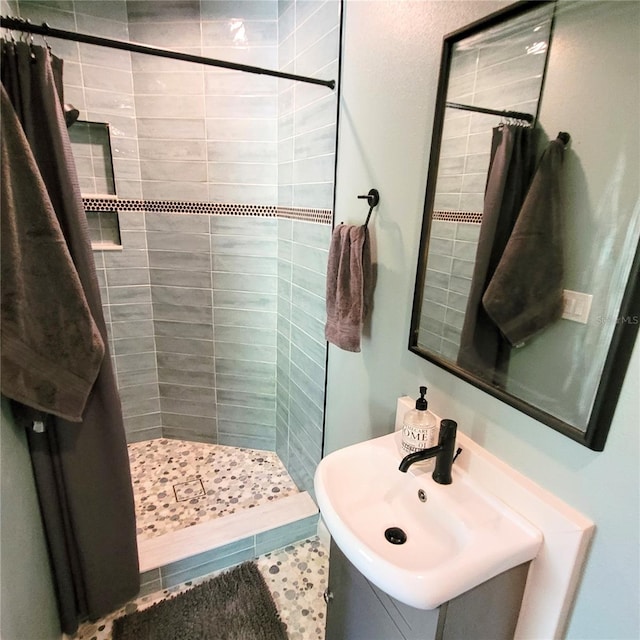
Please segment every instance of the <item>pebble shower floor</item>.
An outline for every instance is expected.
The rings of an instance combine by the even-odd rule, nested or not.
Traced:
[[[274,452],[160,438],[128,445],[133,488],[136,508],[137,533],[139,539],[146,539],[227,515],[297,493],[297,488],[279,459]]]
[[[275,452],[191,442],[161,438],[128,445],[139,539],[146,539],[257,506],[299,492]],[[328,576],[328,552],[316,537],[261,556],[256,561],[267,582],[291,640],[322,640],[324,636],[326,607],[323,598]],[[113,620],[125,614],[148,606],[217,575],[219,571],[171,588],[138,598],[101,620],[81,626],[73,640],[110,640]]]

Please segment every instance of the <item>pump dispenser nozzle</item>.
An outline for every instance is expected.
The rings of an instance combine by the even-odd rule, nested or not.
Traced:
[[[416,400],[415,409],[421,411],[425,411],[428,407],[428,403],[425,397],[427,390],[427,386],[420,386],[420,395],[421,397]]]

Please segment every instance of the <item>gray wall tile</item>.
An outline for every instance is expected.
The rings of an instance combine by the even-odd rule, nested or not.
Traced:
[[[160,401],[160,405],[162,409],[163,413],[170,413],[180,415],[211,418],[216,417],[216,406],[213,401],[209,403],[201,401],[181,400],[163,397]]]
[[[276,261],[269,257],[242,256],[222,255],[215,253],[212,256],[212,266],[214,272],[225,272],[249,274],[277,275],[277,266]]]
[[[183,400],[197,402],[201,402],[205,400],[209,402],[214,402],[214,394],[212,389],[207,387],[187,386],[160,382],[159,387],[162,400],[168,399]]]
[[[230,446],[270,450],[275,450],[275,434],[273,429],[258,434],[252,433],[246,434],[241,432],[242,427],[249,426],[239,423],[231,423],[227,422],[220,427],[218,437],[219,443],[226,446]]]
[[[187,371],[171,368],[158,368],[158,380],[163,383],[184,385],[191,386],[207,387],[213,389],[215,388],[216,382],[215,374],[212,372],[199,372]]]
[[[285,546],[299,540],[315,536],[317,531],[318,515],[313,515],[298,521],[256,535],[256,556]]]
[[[161,304],[210,308],[212,305],[212,293],[210,288],[180,287],[159,285],[154,283],[151,289],[151,293],[154,304]]]
[[[276,312],[277,307],[276,305],[277,297],[273,294],[251,292],[233,291],[217,290],[214,295],[214,307],[217,309],[234,309],[253,310],[263,312]]]
[[[189,354],[214,357],[214,345],[213,341],[197,339],[192,339],[181,337],[156,337],[155,342],[158,352],[170,353]]]
[[[221,389],[227,391],[236,391],[246,393],[248,388],[254,393],[262,395],[268,395],[273,394],[275,386],[274,381],[270,378],[260,377],[248,378],[244,376],[232,375],[227,375],[218,373],[216,376],[216,385],[217,389]]]
[[[213,326],[209,322],[200,324],[193,322],[183,323],[154,319],[154,328],[156,337],[176,337],[205,340],[213,340]]]
[[[202,119],[194,118],[147,118],[138,116],[137,121],[138,135],[140,139],[149,139],[180,140],[202,140],[205,135],[205,123]],[[184,100],[188,100],[187,96]]]
[[[187,271],[169,269],[153,268],[149,270],[150,282],[154,285],[161,285],[173,287],[186,287],[210,289],[212,279],[210,270],[200,271],[195,271],[191,270]]]
[[[240,407],[248,407],[259,410],[274,412],[276,400],[274,394],[258,394],[252,389],[247,392],[241,392],[230,390],[225,390],[219,389],[217,392],[217,400],[222,405],[232,405]]]
[[[214,331],[216,341],[231,343],[253,345],[275,345],[276,337],[273,330],[269,329],[246,327],[226,326],[217,324]]]
[[[215,312],[216,325],[227,326],[242,328],[253,328],[274,330],[276,328],[277,314],[269,311],[260,311],[236,309],[218,308]]]
[[[222,342],[216,341],[215,345],[216,357],[223,358],[234,358],[239,360],[243,360],[259,362],[267,362],[274,363],[276,360],[276,348],[271,346],[265,346],[252,344],[248,345],[241,345],[234,343]]]

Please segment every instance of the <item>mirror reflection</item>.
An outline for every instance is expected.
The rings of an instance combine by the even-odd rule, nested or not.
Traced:
[[[418,344],[454,361],[458,358],[462,330],[470,293],[483,217],[484,199],[493,147],[492,138],[497,145],[506,135],[517,137],[519,154],[531,164],[535,153],[533,135],[534,129],[529,126],[537,112],[549,42],[552,6],[542,6],[536,10],[454,43],[452,49],[434,201],[426,283]],[[532,170],[530,166],[525,168],[514,167],[512,173],[517,177]]]
[[[639,230],[638,191],[638,122],[630,112],[638,98],[637,64],[623,43],[632,41],[632,8],[625,3],[522,3],[445,39],[415,296],[410,349],[595,449],[594,434],[605,391],[615,407],[615,392],[605,384],[614,361],[624,364],[615,348],[621,332],[634,332],[637,319],[623,298],[635,278]],[[605,61],[604,51],[618,64],[614,75]],[[620,130],[623,121],[635,132]],[[601,116],[606,113],[606,132]]]

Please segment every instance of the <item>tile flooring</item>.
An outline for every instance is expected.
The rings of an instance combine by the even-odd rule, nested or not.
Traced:
[[[328,568],[328,551],[316,537],[288,546],[284,549],[265,554],[257,559],[256,563],[266,580],[282,619],[286,623],[289,640],[324,640],[326,606],[322,595],[327,586]],[[207,576],[156,593],[141,597],[96,623],[83,625],[75,636],[73,640],[111,640],[111,632],[113,620],[123,615],[149,606],[169,596],[183,591],[220,573],[215,572]]]
[[[198,443],[162,438],[129,444],[129,452],[139,541],[153,538],[297,494],[298,490],[275,453],[266,451]],[[324,639],[325,609],[323,593],[327,585],[328,565],[328,552],[316,537],[258,557],[256,561],[269,586],[281,616],[287,627],[290,640],[320,640]],[[96,623],[82,625],[73,640],[110,640],[113,620],[129,612],[145,607],[217,575],[219,570],[205,576],[138,598]]]
[[[138,539],[143,540],[228,515],[298,493],[297,488],[279,459],[274,452],[160,438],[128,445],[135,502]]]

